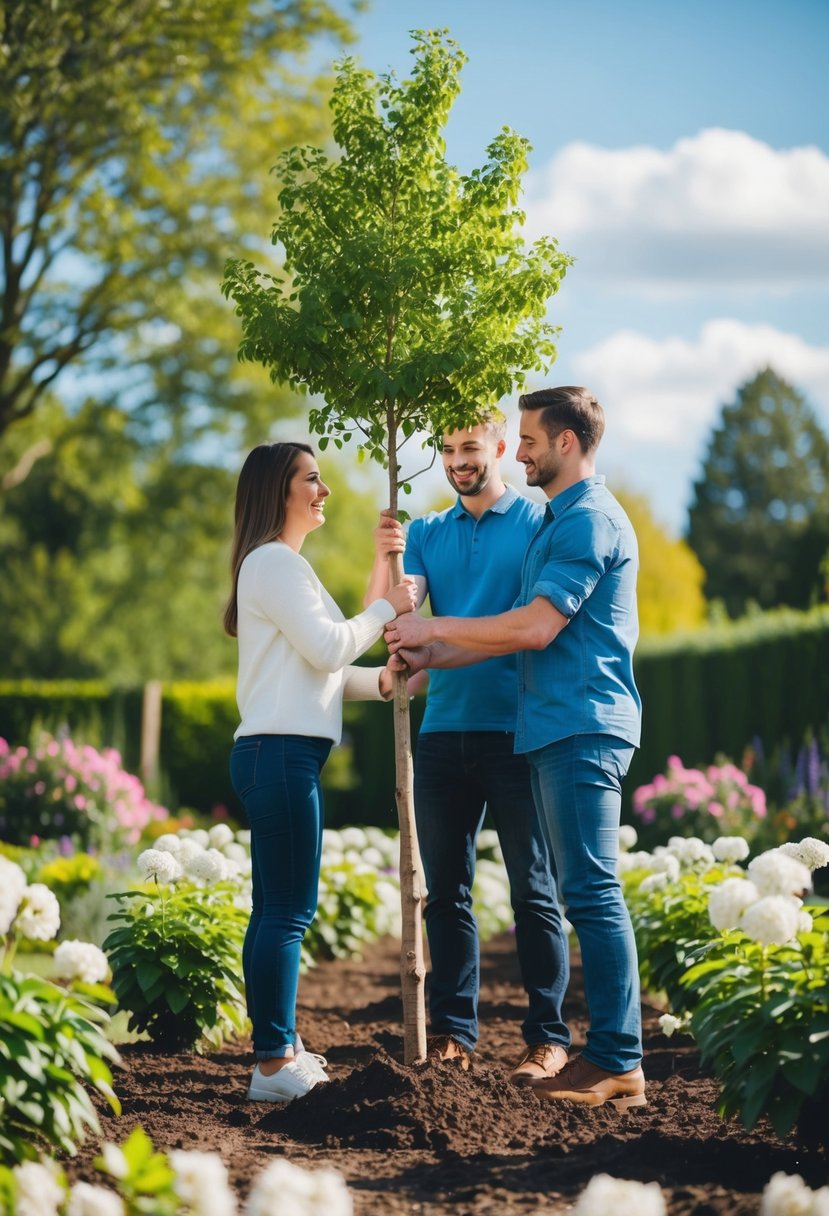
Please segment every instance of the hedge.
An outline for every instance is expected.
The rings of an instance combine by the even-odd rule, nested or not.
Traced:
[[[787,743],[796,748],[808,730],[818,731],[829,722],[829,607],[804,613],[782,610],[672,638],[644,642],[637,653],[636,674],[644,705],[642,747],[635,757],[626,785],[626,793],[663,770],[668,756],[676,752],[688,764],[708,763],[720,752],[738,761],[745,747],[759,737],[768,750]],[[235,817],[240,811],[227,776],[227,757],[238,718],[232,680],[207,683],[172,683],[163,692],[160,757],[168,806],[189,806],[204,811],[225,805]],[[140,751],[141,691],[112,689],[100,682],[0,682],[0,734],[14,744],[27,742],[34,722],[53,729],[64,726],[91,743],[117,745],[128,768],[137,770]],[[379,703],[346,703],[343,746],[335,750],[324,771],[327,822],[334,826],[350,823],[392,825],[395,821],[392,713],[389,706]],[[424,705],[419,699],[412,703],[413,735],[419,726]]]

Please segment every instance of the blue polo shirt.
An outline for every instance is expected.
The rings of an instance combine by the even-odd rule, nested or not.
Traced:
[[[499,500],[477,519],[463,507],[460,497],[452,508],[411,521],[408,532],[404,563],[405,573],[426,578],[432,614],[471,617],[497,614],[513,607],[520,589],[522,563],[528,545],[544,517],[544,506],[526,499],[509,486]],[[455,670],[431,669],[426,707],[421,732],[515,731],[517,701],[517,656],[507,655]]]
[[[527,752],[575,735],[593,733],[613,735],[637,747],[640,741],[641,703],[633,678],[633,654],[638,635],[636,587],[638,548],[633,526],[619,503],[605,487],[603,476],[591,476],[565,490],[548,502],[544,520],[528,548],[523,569],[519,607],[542,595],[570,622],[544,651],[524,651],[518,655],[519,701],[515,751]]]

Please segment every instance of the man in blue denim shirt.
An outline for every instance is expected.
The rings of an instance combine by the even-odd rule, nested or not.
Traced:
[[[567,979],[567,941],[557,900],[545,832],[536,810],[527,757],[516,753],[517,655],[504,655],[462,669],[430,671],[426,709],[417,739],[414,772],[416,826],[428,893],[425,911],[431,966],[429,990],[430,1036],[427,1046],[429,1059],[454,1061],[464,1070],[477,1043],[480,970],[478,930],[472,904],[477,839],[487,810],[497,833],[509,880],[518,957],[528,1005],[522,1027],[526,1049],[508,1075],[516,1085],[555,1075],[566,1062],[571,1038],[561,1010]],[[411,521],[406,542],[403,565],[417,583],[420,604],[428,596],[433,614],[469,617],[510,609],[519,591],[524,552],[543,521],[544,507],[516,493],[502,478],[499,464],[506,447],[504,415],[492,409],[476,425],[444,435],[440,452],[447,479],[459,496],[451,507]],[[386,518],[374,534],[377,551],[367,602],[382,595],[388,581]]]
[[[525,465],[528,486],[541,486],[549,500],[541,528],[530,543],[523,566],[521,593],[513,609],[488,617],[399,618],[387,627],[386,639],[413,672],[423,667],[461,666],[497,655],[519,652],[519,708],[515,749],[528,755],[536,804],[548,832],[558,890],[579,939],[590,1022],[585,1049],[555,1075],[530,1082],[539,1097],[598,1105],[609,1102],[621,1109],[645,1103],[637,959],[631,924],[616,873],[622,781],[640,737],[641,702],[633,679],[632,658],[638,631],[636,587],[638,553],[635,535],[625,512],[595,472],[595,453],[604,430],[604,412],[595,397],[584,388],[564,387],[521,396],[521,440],[516,458]]]

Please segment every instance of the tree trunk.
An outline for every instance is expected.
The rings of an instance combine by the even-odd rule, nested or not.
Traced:
[[[404,1064],[411,1065],[426,1059],[425,973],[423,946],[422,910],[426,894],[414,817],[413,772],[409,702],[406,673],[395,673],[394,684],[395,792],[400,834],[400,861],[399,865],[402,920],[401,977],[404,1029]],[[390,508],[396,518],[398,495],[396,445],[396,421],[389,410],[389,468]],[[403,561],[399,554],[389,554],[391,583],[398,583],[403,575]]]

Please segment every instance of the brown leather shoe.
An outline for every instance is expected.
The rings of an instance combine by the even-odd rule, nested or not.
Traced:
[[[529,1082],[539,1099],[552,1100],[567,1100],[592,1106],[609,1103],[619,1110],[624,1110],[630,1107],[646,1105],[644,1074],[640,1066],[622,1074],[613,1074],[596,1066],[581,1055],[577,1055],[554,1077]]]
[[[450,1062],[457,1063],[462,1070],[468,1070],[470,1063],[470,1054],[465,1047],[449,1035],[439,1035],[427,1039],[427,1060],[431,1062]]]
[[[508,1074],[508,1079],[515,1085],[526,1085],[535,1081],[556,1076],[568,1062],[568,1053],[561,1045],[552,1043],[542,1043],[528,1047],[517,1064]]]

